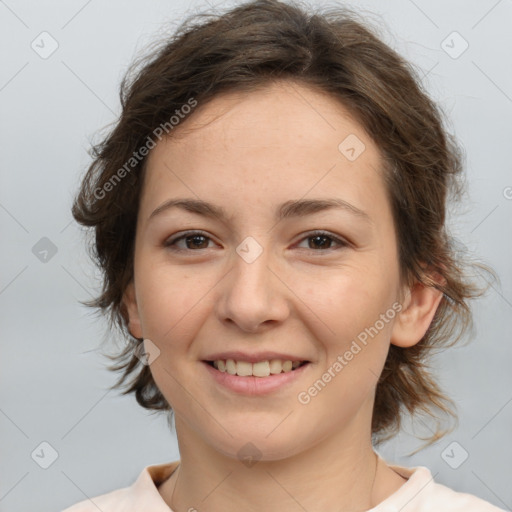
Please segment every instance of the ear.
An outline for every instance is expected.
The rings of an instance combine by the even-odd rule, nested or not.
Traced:
[[[416,345],[423,337],[427,331],[434,317],[436,311],[443,297],[443,292],[431,286],[427,286],[421,283],[417,283],[409,289],[402,305],[402,309],[399,313],[393,326],[391,337],[391,344],[401,347],[410,347]]]
[[[133,280],[128,284],[125,290],[123,297],[122,302],[126,311],[128,319],[128,327],[130,332],[134,337],[139,339],[143,338],[141,325]]]

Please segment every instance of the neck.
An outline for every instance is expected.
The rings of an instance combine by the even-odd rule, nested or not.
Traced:
[[[224,456],[202,440],[176,418],[176,426],[180,448],[181,464],[174,473],[159,489],[163,499],[174,512],[206,509],[211,512],[229,512],[242,509],[252,511],[265,510],[269,512],[303,508],[309,512],[332,510],[366,511],[377,505],[404,483],[404,479],[400,477],[379,460],[373,449],[369,435],[364,438],[354,432],[341,432],[334,438],[326,439],[313,447],[286,459],[271,461],[259,461],[251,465],[244,465],[238,460]]]

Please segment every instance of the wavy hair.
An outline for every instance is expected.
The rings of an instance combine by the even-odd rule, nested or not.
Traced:
[[[92,257],[102,273],[103,283],[101,294],[85,304],[108,314],[110,328],[119,327],[126,343],[119,353],[111,357],[117,363],[109,368],[122,374],[114,387],[122,388],[124,394],[134,393],[139,404],[146,409],[171,411],[170,406],[154,382],[149,367],[141,363],[136,352],[143,340],[133,338],[127,326],[127,313],[122,303],[123,294],[133,275],[135,230],[145,158],[138,159],[115,185],[115,193],[102,193],[139,148],[143,147],[159,126],[169,127],[169,119],[193,98],[202,106],[221,93],[255,90],[277,80],[289,80],[324,91],[341,103],[364,128],[379,148],[383,157],[383,171],[397,234],[401,278],[409,284],[420,283],[442,290],[443,297],[428,331],[418,344],[409,348],[391,347],[376,389],[372,425],[373,440],[377,444],[399,432],[403,413],[425,413],[438,422],[428,445],[447,433],[440,430],[439,415],[445,413],[457,418],[452,409],[455,405],[441,390],[428,364],[428,358],[435,350],[453,345],[473,325],[469,301],[484,291],[466,272],[471,266],[486,270],[485,266],[468,261],[448,233],[446,219],[448,200],[458,200],[463,193],[463,151],[445,127],[444,114],[430,98],[413,66],[383,41],[376,29],[354,11],[339,7],[312,12],[303,7],[275,0],[258,0],[244,3],[222,14],[198,14],[190,16],[168,37],[132,65],[122,81],[120,94],[122,113],[110,131],[92,150],[93,160],[82,181],[73,203],[72,214],[77,222],[94,230],[90,248]],[[442,282],[431,279],[434,274],[442,276]],[[186,120],[173,130],[178,134]],[[172,137],[174,132],[166,128],[166,136]]]

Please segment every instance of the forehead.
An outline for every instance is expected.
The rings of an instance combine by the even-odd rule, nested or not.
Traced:
[[[277,82],[254,91],[221,94],[203,105],[199,104],[182,126],[178,126],[172,137],[164,138],[151,152],[147,160],[142,207],[152,206],[174,194],[201,197],[211,197],[212,193],[221,201],[232,201],[234,197],[244,197],[248,200],[267,200],[277,203],[311,194],[315,196],[342,192],[357,203],[364,194],[369,198],[384,193],[379,150],[364,129],[338,100],[323,92],[294,82]]]
[[[310,146],[315,146],[315,150],[337,150],[338,143],[347,135],[354,134],[370,146],[374,144],[347,107],[336,98],[319,88],[289,80],[282,80],[259,86],[256,90],[228,92],[221,93],[204,104],[200,103],[189,117],[173,131],[172,138],[176,143],[184,142],[191,147],[195,143],[218,145],[220,140],[240,147],[242,136],[245,150],[251,147],[278,147],[282,150],[291,147],[302,146],[304,151]]]

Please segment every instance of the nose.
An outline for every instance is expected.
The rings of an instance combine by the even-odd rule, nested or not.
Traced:
[[[253,261],[242,256],[234,251],[232,259],[232,266],[225,277],[219,284],[219,294],[216,309],[217,316],[223,323],[235,325],[244,332],[255,333],[283,322],[289,315],[290,304],[288,289],[276,270],[277,266],[271,257],[270,251],[265,248],[261,254]]]

